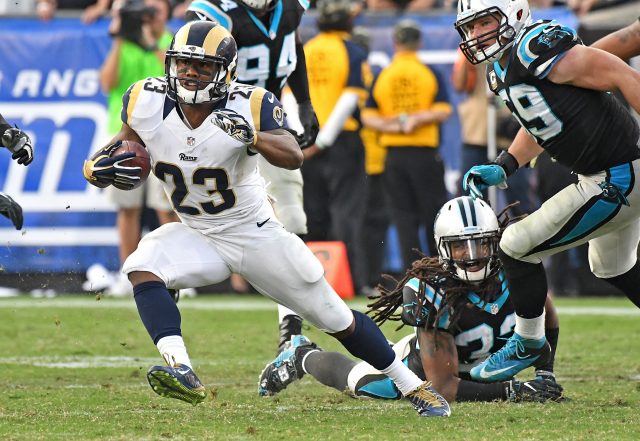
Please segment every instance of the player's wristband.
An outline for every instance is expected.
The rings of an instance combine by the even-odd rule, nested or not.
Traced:
[[[516,172],[519,167],[518,161],[513,155],[506,151],[502,151],[495,160],[494,162],[499,165],[503,168],[507,177],[511,176],[512,174]]]

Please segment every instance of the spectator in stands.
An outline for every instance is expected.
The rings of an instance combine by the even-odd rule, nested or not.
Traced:
[[[388,191],[391,219],[398,230],[403,266],[407,266],[416,258],[412,249],[420,249],[419,230],[421,225],[425,226],[430,255],[436,253],[433,229],[436,213],[448,198],[444,180],[444,165],[438,151],[440,143],[440,124],[450,116],[452,111],[444,81],[433,71],[419,60],[417,52],[421,46],[422,33],[418,24],[411,20],[403,20],[396,25],[393,32],[395,54],[391,63],[383,69],[374,81],[367,103],[362,115],[364,125],[379,131],[381,145],[387,148],[384,176],[384,187]]]
[[[367,54],[361,47],[349,40],[354,18],[350,0],[319,0],[317,22],[320,33],[305,45],[305,53],[311,100],[320,124],[320,130],[315,144],[304,150],[305,160],[302,170],[304,182],[304,210],[307,215],[308,233],[305,240],[338,240],[345,243],[356,289],[361,288],[363,284],[361,232],[365,201],[366,183],[364,164],[364,148],[359,133],[360,125],[355,116],[359,101],[363,101],[366,95],[363,74],[368,68],[366,62]]]
[[[101,86],[108,95],[109,133],[114,134],[118,132],[122,124],[120,117],[123,104],[122,97],[130,85],[143,78],[164,75],[164,51],[171,44],[172,36],[166,25],[170,14],[170,6],[168,0],[129,0],[122,5],[115,4],[114,15],[110,28],[113,39],[112,47],[101,69],[100,76]],[[147,206],[156,210],[160,224],[177,221],[177,217],[173,211],[160,183],[154,175],[150,175],[145,185],[130,191],[119,190],[114,187],[109,187],[109,197],[118,208],[117,225],[119,236],[119,256],[121,265],[136,248],[141,236],[141,218],[145,194]],[[106,293],[116,296],[132,295],[132,287],[126,277],[120,277],[113,286],[107,289]],[[144,10],[144,14],[134,12]]]

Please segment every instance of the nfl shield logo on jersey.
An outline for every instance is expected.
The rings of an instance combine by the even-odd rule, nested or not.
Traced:
[[[494,304],[491,305],[491,312],[493,315],[497,315],[499,311],[499,309],[498,305],[494,303]]]
[[[188,137],[187,138],[187,145],[191,147],[195,145],[195,138],[190,136]]]

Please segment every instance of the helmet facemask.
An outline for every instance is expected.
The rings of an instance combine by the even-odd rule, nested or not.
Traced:
[[[467,282],[476,283],[481,282],[495,275],[499,269],[497,253],[499,238],[497,230],[488,232],[478,233],[455,236],[446,236],[440,237],[438,244],[439,255],[444,268],[451,273],[454,278]]]
[[[462,38],[462,42],[459,47],[471,64],[478,64],[484,62],[493,62],[500,58],[504,51],[513,45],[516,35],[516,31],[508,22],[507,18],[501,10],[497,7],[492,7],[487,9],[480,11],[461,20],[456,21],[455,26]],[[468,25],[483,17],[493,17],[499,24],[497,28],[493,30],[480,35],[474,36],[470,36]],[[484,47],[485,44],[492,40],[496,40],[490,46]]]
[[[184,104],[198,104],[218,101],[226,95],[229,85],[233,79],[225,58],[213,56],[199,55],[189,52],[168,50],[166,56],[166,62],[167,80],[169,88]],[[191,62],[195,65],[189,68],[197,71],[199,75],[195,77],[189,77],[180,72],[179,60]],[[209,78],[202,78],[205,71]],[[206,63],[206,67],[201,65],[202,61]]]

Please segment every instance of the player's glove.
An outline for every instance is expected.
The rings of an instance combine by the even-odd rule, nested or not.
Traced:
[[[23,223],[23,214],[21,206],[16,202],[9,196],[3,193],[0,193],[0,214],[1,214],[11,220],[17,230],[21,230]]]
[[[217,126],[224,131],[231,137],[247,145],[255,145],[257,141],[257,134],[254,129],[244,117],[233,110],[227,109],[223,109],[212,112],[212,122]]]
[[[83,169],[85,179],[95,186],[102,188],[112,185],[117,188],[123,190],[131,190],[140,180],[142,171],[141,167],[132,167],[121,165],[125,161],[136,156],[135,152],[129,152],[113,156],[110,155],[122,144],[122,141],[118,141],[96,152],[91,159],[85,161]]]
[[[319,123],[316,115],[310,100],[298,104],[298,110],[299,118],[304,130],[304,132],[298,140],[301,149],[309,147],[315,143],[319,130]]]
[[[34,149],[31,141],[28,135],[23,131],[16,127],[5,129],[5,131],[0,138],[0,143],[5,147],[12,152],[12,159],[16,160],[19,164],[28,165],[33,161],[34,155]]]
[[[464,191],[468,192],[473,199],[482,198],[482,192],[492,185],[502,189],[507,188],[506,179],[517,170],[519,166],[517,161],[514,156],[507,152],[503,151],[496,159],[493,163],[474,166],[465,173],[462,183]]]
[[[523,382],[516,380],[511,380],[507,382],[507,396],[509,401],[518,402],[535,402],[558,401],[562,400],[563,387],[550,378],[536,377],[535,379]]]

